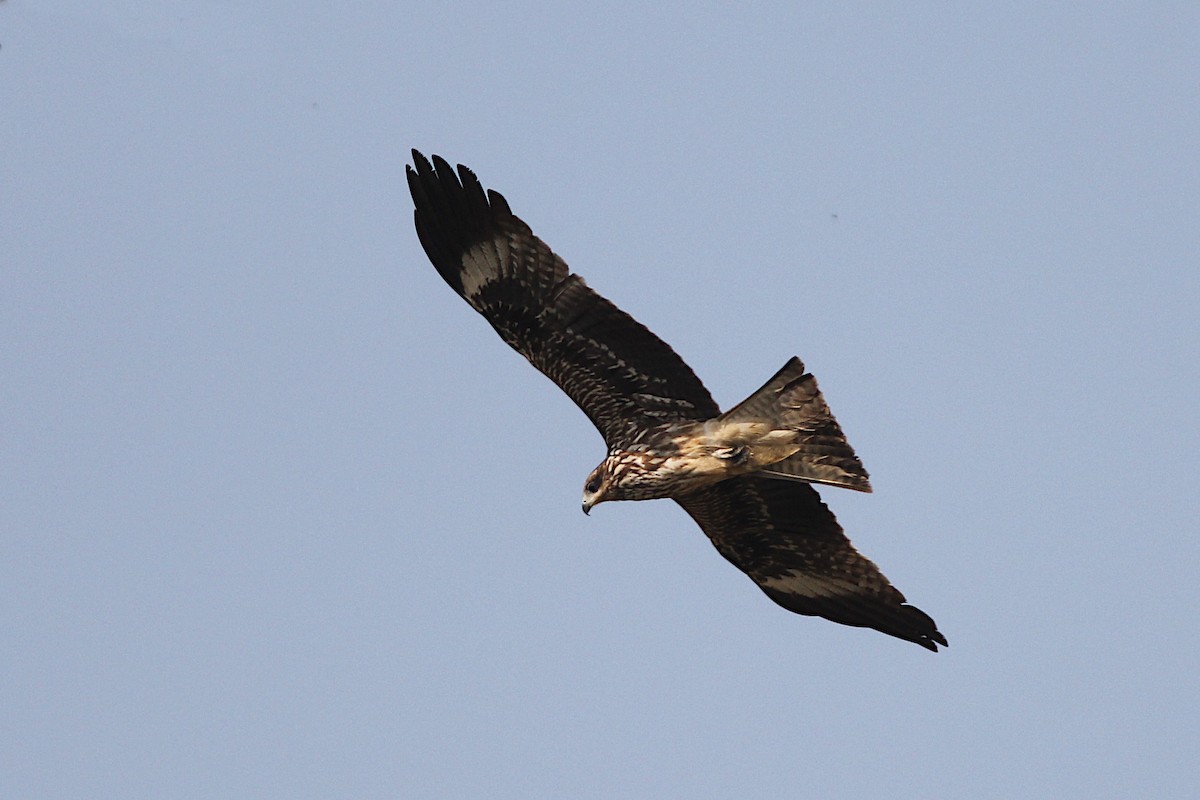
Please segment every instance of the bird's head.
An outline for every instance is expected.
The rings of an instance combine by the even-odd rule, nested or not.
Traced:
[[[588,515],[593,506],[609,498],[608,494],[613,486],[609,464],[610,459],[606,459],[592,471],[585,482],[582,498],[582,511]]]
[[[652,499],[672,496],[674,490],[672,482],[673,474],[669,468],[671,460],[644,448],[613,450],[590,474],[585,484],[583,494],[583,510],[586,514],[598,503],[607,501]]]

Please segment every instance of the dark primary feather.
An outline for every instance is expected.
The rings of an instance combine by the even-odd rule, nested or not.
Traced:
[[[773,601],[796,613],[819,616],[842,624],[867,627],[913,642],[936,652],[938,644],[948,645],[932,619],[914,606],[906,605],[904,596],[888,582],[874,563],[857,552],[815,490],[807,484],[750,475],[727,480],[698,492],[674,498],[705,532],[723,557],[748,574]]]
[[[504,198],[496,191],[485,192],[475,175],[461,164],[456,172],[448,163],[434,155],[432,164],[413,150],[414,166],[406,171],[415,206],[415,222],[420,241],[438,273],[486,319],[509,344],[561,387],[591,419],[610,446],[629,440],[642,428],[668,420],[710,418],[719,412],[714,400],[694,373],[668,345],[627,314],[586,286],[510,209]]]
[[[669,346],[627,314],[588,288],[511,210],[501,194],[483,188],[472,171],[434,156],[432,163],[415,151],[406,175],[415,205],[415,222],[420,241],[440,276],[484,317],[509,344],[561,387],[598,427],[610,448],[631,440],[642,430],[665,421],[715,418],[720,411],[699,379]],[[700,526],[723,556],[753,579],[771,599],[791,611],[878,630],[933,650],[947,642],[931,619],[906,601],[869,560],[857,553],[813,488],[807,484],[745,475],[675,499]]]

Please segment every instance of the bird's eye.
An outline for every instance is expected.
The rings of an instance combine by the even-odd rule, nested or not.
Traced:
[[[601,484],[601,478],[598,474],[590,477],[585,486],[585,491],[591,494],[594,494],[599,491]]]

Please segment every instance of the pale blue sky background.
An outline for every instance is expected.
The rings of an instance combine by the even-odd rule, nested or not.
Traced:
[[[1200,792],[1196,397],[1200,389],[1200,8],[1194,4],[781,4],[362,4],[8,0],[0,12],[0,798],[772,797],[1195,798]],[[872,475],[875,495],[823,491],[854,541],[951,639],[944,653],[781,611],[722,559],[673,503],[612,504],[580,514],[581,483],[604,449],[585,418],[445,287],[418,248],[402,173],[411,146],[469,164],[592,285],[674,344],[724,405],[740,400],[795,353],[807,361]]]

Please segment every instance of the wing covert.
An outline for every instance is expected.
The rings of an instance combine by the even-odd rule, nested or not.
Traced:
[[[937,652],[937,645],[947,646],[947,641],[930,616],[906,602],[902,593],[894,588],[873,562],[857,552],[814,488],[806,484],[751,475],[730,479],[676,500],[710,538],[720,554],[744,572],[775,602],[794,613],[817,616],[842,624],[872,628]]]
[[[643,428],[672,419],[706,419],[720,412],[701,380],[670,347],[632,317],[595,292],[516,217],[500,193],[484,189],[472,171],[460,164],[456,171],[444,160],[434,155],[432,164],[414,149],[414,165],[406,168],[418,236],[428,257],[443,279],[493,326],[502,338],[565,391],[594,423],[610,446],[628,439]]]

